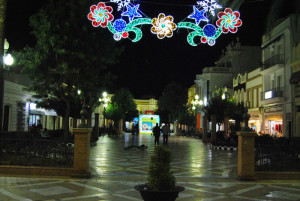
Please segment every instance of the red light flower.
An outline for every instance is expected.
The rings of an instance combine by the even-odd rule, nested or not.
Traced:
[[[96,27],[100,26],[104,28],[107,27],[108,21],[112,21],[114,18],[115,17],[111,14],[113,10],[111,6],[106,6],[105,3],[101,2],[100,1],[96,7],[96,5],[92,5],[90,8],[90,12],[91,11],[88,15],[88,19],[92,21],[92,25],[95,27]]]
[[[238,29],[236,28],[239,27],[242,25],[242,21],[239,19],[240,15],[241,14],[237,11],[233,12],[230,8],[226,8],[224,12],[219,12],[218,16],[219,18],[216,23],[218,27],[222,27],[223,34],[224,33],[228,33],[229,30],[232,33],[236,33]]]

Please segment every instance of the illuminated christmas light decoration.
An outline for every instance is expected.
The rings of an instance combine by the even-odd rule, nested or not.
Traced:
[[[204,21],[208,22],[209,21],[204,15],[204,13],[207,11],[203,9],[204,10],[199,11],[196,7],[197,6],[193,6],[194,11],[190,16],[189,14],[188,18],[195,19],[197,25],[201,22],[199,21]]]
[[[226,8],[224,12],[219,12],[218,17],[219,18],[216,23],[218,27],[222,27],[222,32],[226,34],[227,33],[230,31],[232,33],[236,33],[238,29],[236,28],[239,27],[242,25],[242,21],[239,19],[240,15],[241,14],[237,11],[233,12],[232,9],[228,8]]]
[[[215,45],[215,39],[211,38],[210,37],[207,41],[208,45],[212,46]]]
[[[118,10],[119,11],[124,7],[125,7],[130,4],[130,0],[110,0],[110,2],[117,3],[118,5],[117,11]]]
[[[203,7],[203,8],[206,12],[210,12],[214,17],[215,15],[215,9],[216,9],[222,8],[222,6],[216,3],[215,0],[202,0],[204,1],[199,1],[197,2],[198,4],[199,5]]]
[[[165,17],[165,15],[164,13],[160,13],[158,16],[158,18],[154,18],[153,17],[152,22],[153,27],[152,25],[151,31],[153,34],[157,34],[157,37],[160,39],[164,39],[162,38],[167,37],[169,38],[173,36],[173,32],[177,27],[177,26],[173,21],[173,17],[171,16],[170,15]]]
[[[115,17],[111,14],[113,10],[112,7],[104,5],[106,4],[102,2],[99,2],[97,6],[96,5],[92,5],[90,8],[90,12],[91,11],[88,15],[88,19],[92,21],[92,25],[95,27],[98,27],[99,25],[104,28],[107,27],[108,21],[112,21],[114,18]]]
[[[139,9],[140,4],[133,5],[130,0],[110,0],[110,2],[118,4],[118,11],[125,7],[127,10],[121,13],[121,16],[127,16],[129,19],[117,19],[113,22],[114,18],[112,14],[113,10],[111,6],[106,6],[105,2],[99,2],[98,5],[92,5],[90,8],[90,12],[87,19],[91,20],[94,27],[101,27],[106,28],[113,34],[113,38],[118,41],[124,38],[129,38],[133,43],[138,41],[143,37],[141,26],[146,25],[152,25],[150,31],[154,34],[156,34],[159,39],[168,38],[172,37],[174,30],[183,28],[192,30],[187,36],[187,41],[190,45],[195,46],[201,44],[207,44],[211,46],[215,45],[217,38],[223,33],[227,34],[228,32],[235,33],[242,24],[240,17],[240,13],[237,11],[233,12],[230,8],[226,8],[223,12],[218,12],[218,18],[215,25],[211,23],[206,13],[211,13],[210,17],[215,15],[215,9],[223,8],[213,0],[206,0],[198,1],[198,6],[193,6],[193,13],[186,18],[194,19],[195,22],[182,21],[177,24],[172,20],[174,20],[173,16],[167,16],[163,13],[160,13],[157,18],[153,18],[143,17]],[[196,37],[200,38],[199,42],[195,42]],[[132,31],[136,36],[130,36]],[[202,10],[197,9],[201,6]]]
[[[127,9],[128,10],[122,13],[121,12],[121,16],[128,16],[130,21],[134,20],[133,19],[133,18],[138,17],[142,17],[142,15],[138,12],[139,6],[139,4],[136,5],[132,7],[129,5],[126,6]]]
[[[117,41],[121,40],[122,36],[120,33],[115,33],[113,36],[113,38]]]
[[[128,24],[127,25],[125,29],[122,28],[118,29],[119,27],[117,26],[115,26],[110,23],[109,23],[107,27],[111,33],[112,32],[114,35],[114,39],[118,41],[122,39],[123,38],[128,38],[129,36],[129,32],[134,32],[135,34],[135,38],[131,40],[133,41],[131,42],[136,42],[140,40],[142,37],[142,32],[140,28],[134,27],[140,25],[151,24],[152,22],[152,20],[148,18],[140,18],[134,20]],[[118,22],[123,24],[124,27],[124,23],[120,21]],[[117,27],[117,29],[115,28]]]
[[[211,24],[208,24],[204,26],[203,31],[205,36],[209,37],[213,37],[215,35],[216,31],[216,27],[215,26]]]
[[[126,20],[120,19],[119,19],[115,21],[113,25],[114,29],[118,32],[122,32],[125,31],[127,25],[125,21]]]

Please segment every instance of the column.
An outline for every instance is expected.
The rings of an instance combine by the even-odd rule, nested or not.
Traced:
[[[230,118],[226,117],[224,119],[224,126],[225,138],[226,140],[228,135],[229,129],[229,119]]]
[[[238,138],[238,176],[240,180],[254,180],[256,179],[255,174],[255,139],[256,133],[254,132],[237,132]]]
[[[99,113],[95,113],[95,134],[97,137],[98,139],[99,133]]]
[[[211,143],[215,143],[216,141],[216,130],[217,116],[215,115],[211,115],[212,128],[211,133]]]
[[[74,172],[73,176],[76,177],[88,177],[90,176],[89,167],[90,144],[90,136],[92,132],[92,128],[75,128],[73,129],[74,137],[74,161],[73,166]]]
[[[202,140],[205,141],[207,140],[207,118],[205,115],[203,118],[203,135]]]

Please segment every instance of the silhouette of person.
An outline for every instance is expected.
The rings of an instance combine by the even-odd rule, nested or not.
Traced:
[[[155,145],[159,145],[160,130],[160,126],[159,128],[158,123],[156,123],[156,125],[153,129],[153,134],[155,138],[154,143]]]
[[[163,137],[163,144],[166,145],[168,144],[168,136],[170,135],[170,131],[171,132],[169,123],[167,123],[162,127]]]

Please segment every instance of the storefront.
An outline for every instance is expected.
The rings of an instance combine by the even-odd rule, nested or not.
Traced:
[[[248,125],[252,130],[253,131],[257,133],[257,134],[261,134],[262,128],[262,116],[259,111],[250,111],[248,112],[250,116],[249,123],[249,125]]]
[[[283,137],[284,133],[283,124],[283,106],[281,106],[275,105],[271,107],[266,107],[264,111],[264,134],[268,134],[274,137]]]

